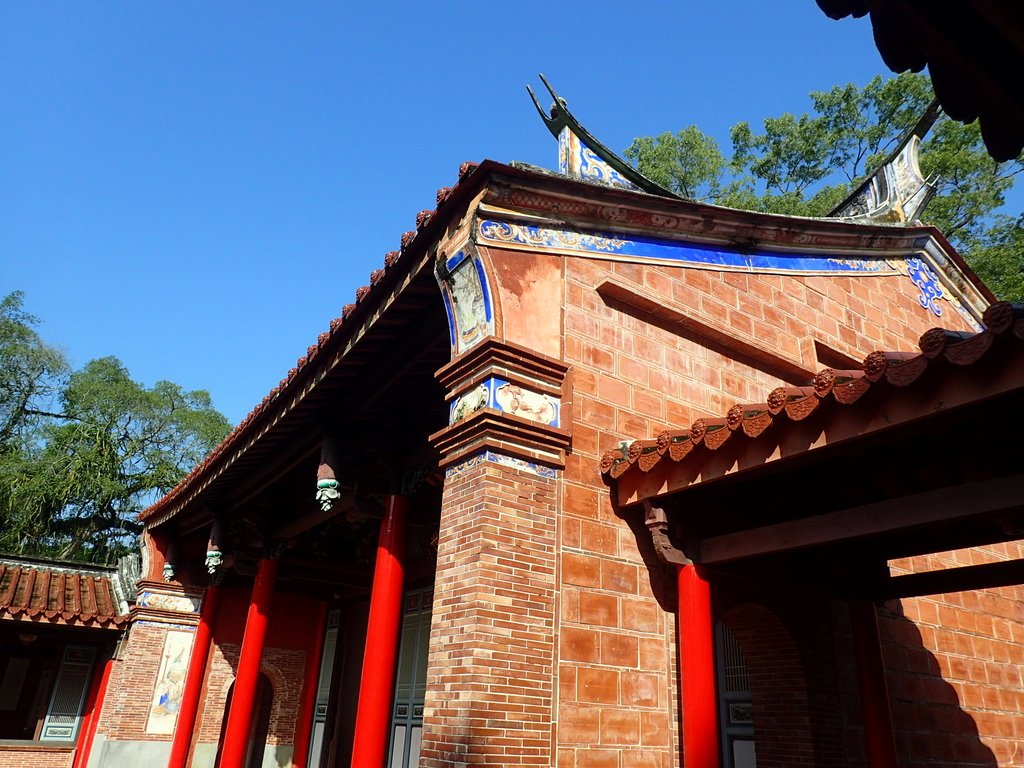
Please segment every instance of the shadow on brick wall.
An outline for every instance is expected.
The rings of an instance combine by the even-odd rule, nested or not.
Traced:
[[[878,611],[885,663],[888,669],[887,682],[901,768],[923,768],[937,766],[996,766],[1001,761],[981,739],[977,720],[964,708],[966,704],[960,696],[982,699],[994,698],[998,708],[1000,689],[986,680],[951,684],[943,674],[943,663],[926,645],[919,627],[903,615],[899,601],[891,601]],[[970,650],[962,646],[946,657],[944,664],[956,678],[967,678],[979,660],[963,653]],[[1004,719],[1012,731],[1003,734],[1013,740],[1014,715]],[[978,717],[989,717],[990,713],[978,712]],[[980,676],[984,677],[985,666],[982,662]],[[951,635],[956,634],[953,628],[948,628]]]
[[[846,602],[792,589],[783,591],[724,578],[712,586],[715,617],[727,625],[740,644],[750,672],[758,766],[762,768],[867,768],[856,671]],[[965,707],[957,688],[943,677],[942,664],[926,646],[918,626],[898,613],[899,603],[889,603],[879,613],[899,768],[997,768],[997,754],[982,740],[976,720]],[[647,531],[638,516],[625,514],[620,517],[630,526],[645,564],[651,588],[663,611],[677,613],[674,570],[659,559]]]

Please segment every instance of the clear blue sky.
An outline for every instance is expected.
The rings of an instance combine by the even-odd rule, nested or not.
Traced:
[[[211,391],[215,403],[235,424],[276,384],[412,225],[417,211],[434,207],[435,189],[454,183],[461,161],[489,159],[556,166],[556,148],[523,89],[544,71],[579,118],[611,147],[622,151],[634,137],[697,124],[726,144],[730,124],[809,107],[808,92],[885,73],[866,19],[832,22],[813,2],[677,2],[364,3],[331,2],[5,3],[0,7],[0,291],[25,290],[27,309],[42,318],[41,334],[80,365],[97,356],[116,355],[147,386],[160,378]]]

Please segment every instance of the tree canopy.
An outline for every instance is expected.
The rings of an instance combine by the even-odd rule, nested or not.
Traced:
[[[880,164],[923,113],[933,97],[929,80],[922,75],[907,73],[891,79],[874,78],[863,88],[850,84],[810,93],[811,111],[802,115],[784,114],[763,119],[761,131],[744,121],[730,128],[731,153],[724,152],[716,140],[693,125],[676,132],[636,138],[624,153],[649,178],[687,198],[736,208],[794,215],[825,216]],[[1024,216],[998,212],[1016,177],[1024,168],[1024,157],[998,164],[987,155],[977,124],[965,125],[941,116],[921,145],[921,165],[924,175],[937,177],[937,192],[924,213],[925,221],[938,227],[999,297],[1024,302],[1024,255],[1021,232]]]
[[[184,391],[179,385],[163,380],[148,388],[133,380],[122,363],[114,356],[94,360],[73,372],[62,352],[45,343],[36,330],[38,320],[23,309],[24,296],[16,291],[0,301],[0,551],[102,562],[109,562],[132,547],[141,528],[135,517],[145,506],[170,489],[229,433],[227,418],[214,409],[207,391]]]

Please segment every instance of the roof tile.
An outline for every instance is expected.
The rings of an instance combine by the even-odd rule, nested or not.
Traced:
[[[397,264],[403,252],[411,246],[417,235],[417,231],[408,231],[401,236],[401,251],[390,251],[384,257],[384,270],[374,270],[370,277],[371,285],[356,290],[356,302],[343,307],[340,318],[333,319],[326,334],[328,338],[324,339],[322,334],[316,347],[311,347],[307,354],[298,360],[285,379],[266,396],[218,446],[166,495],[141,513],[138,518],[145,520],[171,504],[199,477],[205,474],[226,455],[242,444],[244,436],[268,409],[275,399],[294,382],[306,365],[318,356],[313,350],[323,348],[329,344],[330,338],[339,333],[360,302],[364,300],[381,281],[386,273]],[[442,188],[437,194],[438,208],[433,211],[421,211],[417,218],[417,226],[420,230],[436,219],[436,215],[442,204],[450,199],[461,183],[479,167],[479,163],[465,162],[459,166],[459,181],[455,186]]]
[[[73,566],[48,565],[13,561],[0,561],[0,618],[25,618],[38,621],[110,628],[120,628],[126,624],[128,617],[119,613],[111,575],[92,573]]]
[[[769,394],[767,403],[734,405],[724,418],[698,418],[688,430],[662,431],[654,441],[634,441],[602,456],[600,466],[602,475],[615,480],[635,466],[641,471],[648,472],[666,456],[676,463],[699,454],[702,447],[712,450],[719,448],[733,433],[741,432],[748,438],[757,438],[781,415],[794,422],[808,417],[827,399],[843,405],[853,405],[872,387],[888,385],[902,387],[912,385],[933,362],[941,359],[958,366],[969,366],[981,360],[1000,336],[1011,335],[1024,340],[1024,305],[999,302],[988,307],[982,318],[986,329],[978,333],[960,333],[938,328],[927,331],[919,340],[920,352],[874,351],[866,357],[860,370],[821,369],[814,377],[810,387],[778,387]]]

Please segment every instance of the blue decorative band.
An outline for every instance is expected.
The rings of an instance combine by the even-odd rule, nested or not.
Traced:
[[[558,470],[536,462],[532,462],[498,453],[486,450],[458,464],[449,467],[446,471],[446,478],[452,478],[457,477],[486,462],[493,463],[534,474],[547,479],[555,479],[558,475]]]
[[[720,247],[695,245],[671,240],[636,236],[626,240],[613,233],[583,232],[553,229],[488,219],[478,223],[478,235],[480,243],[517,248],[587,254],[608,257],[621,257],[652,262],[754,272],[849,273],[899,274],[885,259],[857,259],[792,252],[762,252],[744,253]]]

